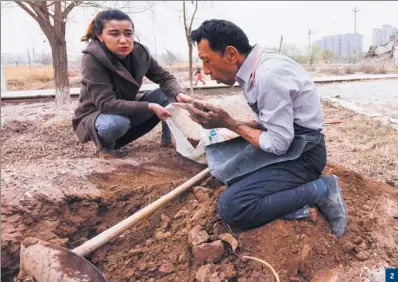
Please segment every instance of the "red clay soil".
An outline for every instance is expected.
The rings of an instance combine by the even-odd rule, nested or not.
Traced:
[[[260,228],[239,234],[221,222],[216,212],[217,197],[225,188],[207,179],[194,190],[184,194],[132,228],[116,239],[97,250],[88,259],[95,264],[109,281],[273,281],[271,270],[257,262],[241,259],[242,255],[249,255],[264,260],[274,268],[282,281],[329,281],[327,277],[338,277],[336,281],[358,281],[362,265],[373,269],[379,262],[398,268],[398,208],[398,190],[386,185],[365,178],[340,166],[330,165],[325,172],[339,175],[349,214],[349,232],[338,240],[330,234],[327,224],[321,215],[311,220],[295,221],[278,220]],[[157,157],[139,166],[122,165],[113,173],[94,173],[88,179],[104,192],[103,198],[95,199],[76,199],[52,209],[43,207],[43,213],[27,226],[23,234],[54,242],[69,248],[77,246],[147,205],[202,170],[203,166],[195,164],[180,157],[175,157],[171,151],[162,150]],[[2,246],[9,262],[2,270],[8,270],[7,275],[2,276],[2,281],[11,281],[18,259],[18,245]],[[32,221],[29,215],[23,215],[17,220]],[[230,246],[238,243],[236,251]],[[44,226],[43,222],[55,226]],[[58,230],[49,233],[54,227]],[[229,233],[234,237],[227,239]]]
[[[387,214],[394,212],[394,208],[386,212],[386,203],[390,202],[390,208],[398,204],[398,191],[384,184],[377,183],[339,166],[330,165],[326,172],[339,175],[349,213],[349,232],[338,240],[329,232],[327,223],[320,214],[317,219],[300,221],[285,221],[279,220],[260,228],[239,234],[233,232],[219,220],[215,211],[215,203],[222,189],[211,190],[203,189],[205,193],[196,193],[197,200],[194,193],[187,193],[126,233],[111,244],[101,248],[92,255],[91,259],[110,281],[194,281],[196,276],[198,281],[236,281],[273,281],[271,272],[259,263],[240,259],[241,255],[250,255],[264,260],[273,266],[282,281],[327,281],[326,275],[339,277],[338,281],[357,281],[360,270],[358,265],[372,266],[383,261],[393,267],[398,267],[398,249],[396,240],[398,232],[393,228],[397,226],[396,214]],[[148,197],[155,192],[159,196],[173,187],[170,176],[164,175],[164,182],[160,184],[160,174],[150,180],[154,183],[138,189],[132,188],[131,183],[135,181],[139,182],[146,173],[153,173],[153,170],[141,171],[143,175],[137,180],[133,170],[125,167],[119,173],[110,175],[94,175],[92,181],[107,190],[113,185],[118,187],[118,191],[134,191],[125,204],[118,202],[114,213],[108,213],[105,227],[121,219],[124,213],[131,213],[139,205],[144,205],[152,201]],[[224,233],[230,233],[240,242],[236,253],[225,240],[220,248],[220,236]],[[203,262],[200,256],[209,249],[208,259]],[[191,243],[193,239],[202,240],[197,244]],[[209,180],[200,186],[210,186]],[[132,210],[131,203],[136,204]],[[341,270],[332,273],[334,269]]]

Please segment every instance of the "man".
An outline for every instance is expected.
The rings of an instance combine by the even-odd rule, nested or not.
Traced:
[[[208,146],[206,152],[213,176],[228,185],[227,190],[219,197],[218,212],[227,223],[236,227],[245,229],[260,226],[279,218],[298,218],[300,214],[308,212],[308,206],[316,206],[324,214],[330,225],[332,233],[339,237],[347,231],[347,214],[337,176],[332,175],[320,176],[326,164],[326,150],[322,132],[323,114],[317,90],[312,80],[301,66],[289,58],[274,52],[264,50],[259,46],[251,46],[245,33],[233,23],[223,20],[204,21],[201,26],[190,34],[191,40],[197,44],[198,54],[203,62],[203,70],[206,75],[210,75],[212,80],[229,85],[238,82],[250,107],[251,107],[258,120],[242,122],[234,119],[221,108],[205,103],[197,107],[193,105],[187,106],[192,119],[206,128],[226,128],[238,134],[241,138]]]

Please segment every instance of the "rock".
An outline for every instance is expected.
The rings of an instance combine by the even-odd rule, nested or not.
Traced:
[[[197,272],[195,276],[195,279],[199,282],[207,282],[211,272],[212,266],[211,264],[208,264],[201,266]]]
[[[105,225],[101,225],[97,228],[97,232],[98,234],[103,232],[104,231],[108,229],[109,228]]]
[[[198,223],[203,226],[205,226],[207,222],[207,215],[209,212],[209,207],[205,205],[206,206],[203,206],[198,210],[195,212],[191,219],[191,221],[193,224]]]
[[[197,186],[192,188],[196,198],[199,202],[203,202],[208,200],[210,199],[213,192],[213,190],[205,187]]]
[[[208,233],[204,230],[203,229],[201,225],[197,225],[191,229],[190,234],[192,240],[191,244],[194,246],[198,245],[205,242],[209,239],[209,237]]]
[[[226,242],[229,243],[233,251],[235,252],[237,247],[238,247],[238,242],[232,235],[228,233],[223,233],[225,234],[221,234],[219,237],[221,240]]]
[[[310,220],[314,223],[316,223],[318,218],[318,214],[317,209],[313,208],[310,208]]]
[[[222,226],[220,221],[218,221],[214,223],[213,226],[213,235],[216,235],[217,236],[221,234],[222,230]]]
[[[158,231],[155,236],[157,240],[161,240],[169,238],[171,236],[170,232],[165,232],[158,230]]]
[[[161,214],[161,228],[166,229],[170,226],[170,218],[164,214]]]
[[[209,276],[209,280],[207,281],[212,282],[222,282],[222,279],[220,278],[218,273],[216,272],[214,273]]]
[[[290,277],[289,280],[291,282],[301,282],[301,279],[297,277]]]
[[[139,264],[139,270],[141,271],[145,271],[148,267],[147,263],[143,262],[140,266]]]
[[[354,225],[353,226],[349,226],[351,227],[349,228],[351,232],[356,233],[360,232],[359,231],[358,226]]]
[[[133,278],[135,273],[135,269],[130,269],[126,271],[123,276],[125,278]]]
[[[312,256],[312,246],[309,244],[304,244],[301,251],[300,258],[299,267],[299,271],[302,273],[306,273],[309,269],[311,264]]]
[[[91,258],[91,262],[94,263],[98,263],[104,260],[111,246],[111,244],[106,244],[104,245],[92,253]]]
[[[223,276],[222,279],[231,279],[236,278],[237,274],[236,270],[233,264],[229,263],[224,263],[220,265],[220,269],[221,273],[220,276]]]
[[[145,245],[148,247],[152,245],[153,244],[153,240],[152,239],[148,239],[147,241],[146,239]]]
[[[133,249],[129,251],[128,254],[131,255],[135,255],[143,253],[143,250],[141,249]]]
[[[179,211],[175,214],[174,219],[178,219],[182,218],[186,216],[191,212],[187,211],[189,210],[183,209]]]
[[[364,250],[366,250],[368,248],[366,243],[364,241],[358,245],[358,247]]]
[[[343,248],[344,251],[349,252],[354,250],[355,246],[352,242],[348,242]]]
[[[355,256],[358,260],[363,261],[364,261],[370,258],[370,254],[368,252],[361,250],[363,251],[358,252]]]
[[[363,250],[359,247],[359,246],[355,246],[354,251],[358,253],[359,252]]]
[[[249,282],[249,280],[248,279],[244,277],[241,277],[237,279],[237,282]]]
[[[180,254],[179,256],[178,254],[177,262],[181,264],[186,262],[186,259],[185,254]]]
[[[196,246],[193,246],[192,251],[192,252],[194,259],[194,263],[198,264],[202,264],[207,261],[212,262],[221,258],[224,252],[224,247],[221,241],[222,240],[220,240],[210,243],[204,243],[200,245]]]
[[[372,208],[370,206],[365,204],[365,205],[362,206],[363,210],[368,211]]]
[[[166,264],[161,265],[159,269],[159,272],[162,274],[169,274],[173,272],[174,272],[175,268],[174,267],[171,263],[164,263]]]
[[[270,280],[266,280],[263,273],[262,272],[254,271],[253,271],[249,279],[249,281],[262,282],[266,282]]]
[[[148,270],[151,272],[155,271],[157,269],[157,265],[153,262],[149,262],[148,265]]]
[[[363,239],[359,236],[357,237],[353,240],[354,245],[355,244],[358,245],[362,243],[363,241]]]

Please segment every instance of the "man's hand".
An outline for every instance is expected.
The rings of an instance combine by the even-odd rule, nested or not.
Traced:
[[[181,106],[185,109],[190,113],[190,118],[194,121],[200,124],[204,128],[208,129],[217,128],[229,128],[234,125],[235,120],[225,111],[221,108],[210,104],[196,101],[194,101],[193,104],[188,104]]]
[[[160,120],[165,121],[168,117],[172,117],[171,116],[170,112],[165,109],[165,108],[158,104],[154,103],[149,103],[148,105],[148,109],[154,112]]]
[[[193,102],[194,99],[189,96],[184,94],[185,93],[180,93],[176,95],[176,98],[177,102],[184,103],[188,103]]]

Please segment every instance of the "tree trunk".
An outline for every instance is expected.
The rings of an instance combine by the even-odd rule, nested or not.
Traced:
[[[193,47],[192,42],[189,42],[188,47],[189,45],[189,72],[190,88],[190,94],[192,97],[193,93],[193,76],[192,61],[192,57]]]
[[[66,41],[64,40],[55,39],[51,44],[53,62],[54,76],[55,87],[56,91],[55,96],[55,101],[56,105],[60,105],[67,104],[71,102],[70,95],[70,89],[68,71],[67,50],[66,45]]]

